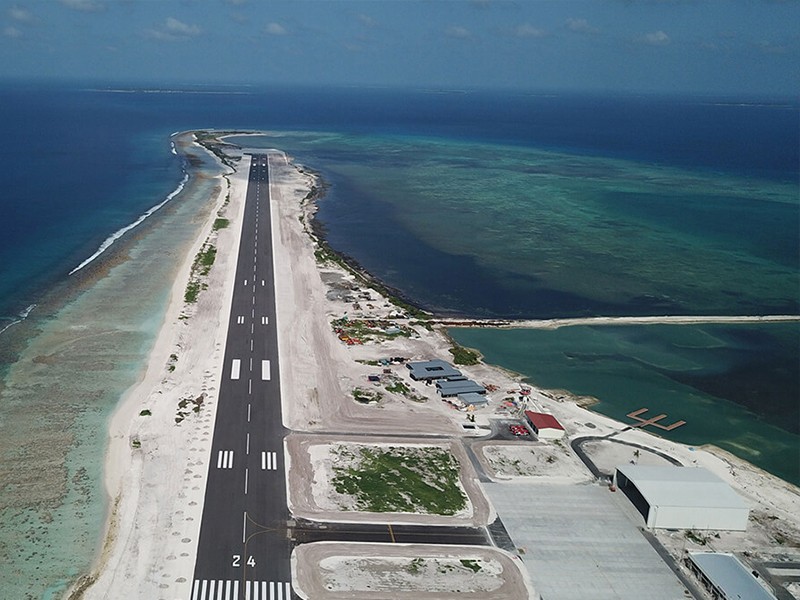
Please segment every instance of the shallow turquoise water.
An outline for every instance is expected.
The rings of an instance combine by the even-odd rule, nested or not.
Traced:
[[[319,216],[330,244],[418,303],[441,312],[485,316],[538,318],[601,315],[797,313],[800,309],[800,230],[800,203],[797,185],[598,156],[589,156],[493,143],[405,136],[303,133],[242,140],[245,144],[283,147],[329,178],[335,185],[320,205]]]
[[[688,423],[670,432],[647,429],[666,438],[693,445],[712,443],[799,486],[800,481],[800,324],[580,326],[548,330],[521,329],[509,330],[451,328],[450,334],[460,344],[480,350],[487,361],[523,374],[531,382],[543,388],[564,389],[578,395],[594,396],[600,400],[592,409],[624,422],[631,422],[625,414],[646,406],[651,416],[666,412],[665,425],[681,419]]]

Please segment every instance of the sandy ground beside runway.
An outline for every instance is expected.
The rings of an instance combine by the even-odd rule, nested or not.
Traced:
[[[319,542],[300,546],[293,552],[293,587],[302,598],[318,600],[453,600],[464,598],[478,598],[482,600],[519,600],[536,597],[531,583],[520,563],[519,558],[498,549],[472,546],[453,546]]]
[[[431,440],[405,437],[401,438],[360,436],[343,436],[311,435],[292,433],[285,440],[287,462],[290,466],[288,491],[290,510],[294,516],[317,521],[346,522],[375,522],[397,524],[446,525],[461,526],[484,526],[492,522],[496,516],[477,481],[477,475],[468,458],[462,444],[457,440]],[[332,456],[329,449],[338,444],[397,446],[412,445],[433,446],[448,449],[458,461],[461,469],[460,483],[468,499],[467,510],[452,516],[427,514],[391,513],[376,513],[340,509],[337,505],[330,481]]]

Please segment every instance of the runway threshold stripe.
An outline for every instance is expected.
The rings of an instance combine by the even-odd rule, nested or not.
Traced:
[[[270,361],[268,360],[262,360],[262,380],[270,380],[271,377],[270,372]]]
[[[240,376],[241,363],[241,359],[232,359],[231,376],[231,380],[238,380]]]

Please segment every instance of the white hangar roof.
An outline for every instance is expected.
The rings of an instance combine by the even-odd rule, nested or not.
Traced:
[[[616,468],[637,488],[647,502],[652,506],[665,507],[750,509],[728,484],[706,469],[694,467],[653,466],[639,465],[621,465]]]

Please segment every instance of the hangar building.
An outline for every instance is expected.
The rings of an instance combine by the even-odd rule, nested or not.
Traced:
[[[565,434],[565,429],[553,415],[546,413],[542,413],[531,411],[525,411],[526,420],[539,439],[561,439]]]
[[[663,466],[626,465],[617,467],[613,481],[643,515],[648,528],[718,530],[745,531],[750,509],[730,486],[712,473],[702,468]]]

